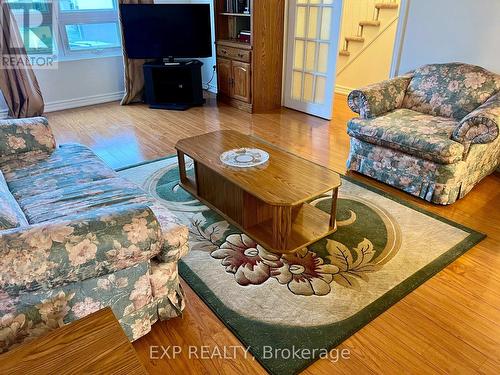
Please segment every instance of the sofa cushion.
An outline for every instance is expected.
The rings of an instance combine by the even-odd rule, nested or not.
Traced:
[[[0,158],[11,155],[18,155],[23,153],[36,152],[51,153],[55,147],[55,140],[46,118],[42,117],[31,117],[33,118],[11,119],[6,119],[0,120]]]
[[[23,154],[16,158],[1,163],[0,166],[9,185],[10,190],[14,197],[19,201],[20,198],[31,195],[36,195],[44,192],[73,186],[73,185],[115,177],[116,173],[106,165],[88,148],[84,146],[75,144],[59,146],[50,156],[44,155],[35,155]]]
[[[450,117],[460,120],[482,104],[494,94],[500,90],[500,75],[488,71],[478,66],[456,63],[436,64],[426,65],[415,70],[413,77],[408,86],[402,107],[432,115]]]
[[[20,196],[19,202],[25,213],[28,220],[31,224],[44,222],[49,220],[60,219],[73,215],[97,210],[105,207],[130,205],[138,203],[147,203],[149,202],[143,191],[131,183],[119,177],[118,177],[78,184],[68,187],[51,190],[34,195]]]
[[[9,190],[3,175],[0,170],[0,230],[9,229],[28,225],[27,221],[21,209]]]
[[[19,159],[3,166],[11,192],[18,202],[30,224],[33,224],[86,212],[113,205],[122,205],[148,202],[149,198],[142,190],[135,185],[121,178],[90,150],[82,145],[63,145],[48,157],[35,161]]]
[[[407,109],[398,109],[376,118],[370,119],[353,118],[348,125],[348,134],[353,137],[370,143],[402,151],[408,154],[443,164],[450,164],[462,160],[464,151],[463,145],[450,139],[452,133],[458,124],[455,120],[447,118],[428,115]]]

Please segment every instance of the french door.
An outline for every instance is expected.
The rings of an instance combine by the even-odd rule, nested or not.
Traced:
[[[333,95],[335,86],[336,64],[338,53],[338,44],[341,24],[342,0],[289,0],[288,18],[287,47],[285,70],[285,82],[284,105],[290,108],[328,119],[332,117]]]

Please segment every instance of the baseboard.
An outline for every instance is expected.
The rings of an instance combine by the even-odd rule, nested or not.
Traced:
[[[68,109],[81,107],[99,104],[108,102],[121,100],[123,98],[124,92],[116,92],[114,93],[102,94],[78,98],[49,102],[45,103],[45,108],[44,113],[46,113]],[[0,119],[6,118],[8,115],[8,110],[3,108],[0,112]],[[207,90],[215,94],[217,93],[217,88],[213,85],[208,85]]]
[[[355,89],[339,85],[336,85],[335,88],[335,93],[345,95],[351,94],[350,93]]]
[[[208,91],[212,93],[217,94],[217,90],[216,86],[215,86],[211,84],[207,85],[204,88]]]
[[[81,107],[115,101],[123,99],[124,92],[114,92],[116,93],[111,93],[95,95],[85,97],[69,99],[50,102],[45,103],[45,112],[51,112],[74,108]]]

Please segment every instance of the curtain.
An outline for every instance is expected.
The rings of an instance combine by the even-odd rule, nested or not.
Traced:
[[[5,0],[0,0],[0,23],[2,28],[1,32],[0,49],[0,58],[12,57],[17,61],[24,62],[9,66],[0,66],[0,90],[9,109],[9,116],[15,118],[33,117],[41,115],[44,110],[44,102],[39,85],[28,58],[15,18],[14,18],[8,5]]]
[[[143,59],[129,59],[126,55],[124,47],[125,45],[123,35],[123,25],[120,21],[122,32],[122,46],[124,66],[124,79],[125,93],[120,105],[123,105],[142,100],[144,85],[143,64],[147,61]],[[119,4],[153,4],[154,0],[119,0]],[[120,15],[120,19],[121,21],[121,13]],[[140,30],[136,31],[140,33]]]

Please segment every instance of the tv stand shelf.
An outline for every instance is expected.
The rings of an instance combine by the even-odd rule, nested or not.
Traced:
[[[176,62],[159,60],[151,63],[146,63],[143,67],[145,82],[145,101],[151,108],[156,109],[185,110],[195,106],[203,105],[205,101],[203,97],[201,70],[203,63],[197,60],[193,60]]]

